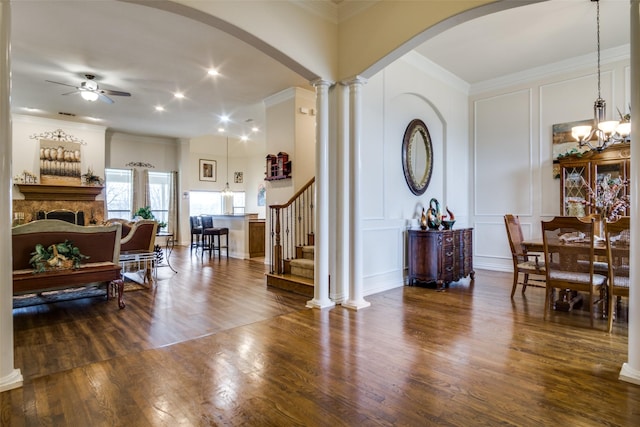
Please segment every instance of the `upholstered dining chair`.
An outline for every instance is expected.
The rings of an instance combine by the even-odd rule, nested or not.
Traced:
[[[629,289],[630,285],[629,272],[629,251],[631,234],[630,233],[630,216],[620,217],[616,222],[605,223],[605,232],[607,249],[608,271],[608,332],[612,332],[614,313],[614,305],[616,308],[615,313],[617,318],[619,318],[620,304],[621,297],[629,297]]]
[[[593,305],[599,301],[596,297],[601,295],[607,284],[607,277],[594,272],[594,250],[595,218],[585,222],[576,217],[556,217],[551,220],[542,222],[542,228],[546,275],[546,287],[544,315],[546,321],[552,301],[551,297],[555,288],[565,291],[569,290],[588,294],[587,306],[589,311],[591,328],[593,325]],[[570,298],[572,294],[568,292],[563,292],[558,294]]]
[[[522,243],[524,241],[519,217],[511,214],[506,214],[504,217],[505,224],[513,261],[513,283],[511,293],[511,298],[513,298],[518,284],[522,284],[522,293],[525,293],[527,286],[545,287],[544,279],[545,271],[544,262],[542,258],[544,254],[534,253],[528,253],[526,248]],[[523,274],[523,280],[519,282],[520,274]]]

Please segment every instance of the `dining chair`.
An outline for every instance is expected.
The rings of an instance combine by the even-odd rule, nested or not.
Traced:
[[[542,228],[546,275],[546,291],[545,296],[544,319],[546,320],[549,312],[553,290],[557,288],[564,291],[569,290],[588,294],[587,306],[589,311],[591,328],[593,325],[593,306],[602,299],[594,297],[601,295],[607,283],[607,276],[594,272],[594,247],[595,219],[584,221],[576,217],[556,217],[551,220],[542,222]],[[573,307],[571,301],[559,301],[554,304],[558,308],[559,303],[570,303],[569,310]],[[571,298],[571,293],[563,292],[564,298]]]
[[[605,223],[605,230],[607,250],[608,270],[608,332],[612,332],[614,313],[614,304],[616,308],[615,313],[617,318],[619,318],[620,304],[621,297],[629,297],[629,289],[630,285],[629,274],[630,221],[630,216],[620,217],[616,222]]]
[[[523,243],[524,241],[519,217],[511,214],[506,214],[504,217],[505,224],[513,261],[513,283],[511,293],[511,298],[513,298],[518,284],[522,284],[522,293],[525,293],[527,286],[545,287],[544,278],[545,272],[544,261],[540,259],[544,254],[533,253],[529,253]],[[519,282],[520,274],[523,274],[523,280]],[[530,278],[531,275],[535,276]]]

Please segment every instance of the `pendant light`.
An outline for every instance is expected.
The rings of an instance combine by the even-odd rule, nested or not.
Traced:
[[[226,184],[222,192],[223,196],[228,197],[233,195],[233,193],[231,189],[230,190],[228,175],[229,177],[229,138],[227,135],[226,142],[227,146],[226,159],[226,175],[227,179]]]
[[[619,112],[622,121],[606,120],[606,102],[601,96],[601,80],[600,57],[600,5],[599,0],[590,0],[596,3],[597,45],[597,82],[598,96],[594,104],[594,115],[593,126],[576,126],[572,128],[572,136],[578,141],[580,146],[588,146],[591,150],[602,151],[611,144],[625,141],[630,134],[631,127],[628,119]],[[595,136],[597,139],[597,145],[593,145],[590,140]]]

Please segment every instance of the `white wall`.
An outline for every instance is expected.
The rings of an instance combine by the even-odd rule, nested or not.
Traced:
[[[560,214],[560,196],[559,179],[554,179],[552,172],[552,125],[593,118],[593,101],[597,96],[597,77],[593,66],[582,68],[546,76],[532,76],[527,80],[475,94],[470,97],[472,139],[474,162],[472,195],[475,202],[472,221],[475,228],[475,243],[474,266],[478,268],[512,271],[512,263],[503,218],[504,213],[520,215],[525,239],[541,236],[540,221]],[[609,117],[617,118],[616,107],[625,112],[630,102],[630,61],[618,58],[602,65],[602,96],[607,102]]]
[[[468,226],[469,210],[469,181],[468,104],[467,85],[418,56],[410,54],[392,64],[369,80],[363,89],[363,129],[361,161],[362,171],[361,185],[362,189],[363,265],[364,294],[368,295],[403,285],[406,265],[406,229],[418,226],[418,220],[423,207],[428,207],[430,198],[437,198],[443,209],[447,204],[457,217],[456,227]],[[423,120],[428,127],[433,144],[434,162],[432,177],[425,194],[416,197],[409,189],[404,178],[402,166],[401,150],[404,132],[410,121],[417,118]]]
[[[171,138],[152,136],[135,135],[118,132],[107,132],[106,137],[106,167],[113,168],[130,168],[126,163],[133,162],[142,162],[151,164],[155,167],[148,169],[152,171],[163,172],[175,171],[179,169],[178,155],[179,149],[178,140]]]

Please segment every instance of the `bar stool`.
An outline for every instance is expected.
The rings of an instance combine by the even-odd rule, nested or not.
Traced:
[[[228,244],[229,234],[229,229],[225,227],[213,227],[213,218],[210,216],[201,216],[203,242],[202,247],[202,257],[205,250],[209,251],[210,257],[212,252],[218,251],[218,258],[221,259],[221,249],[224,248],[226,249],[227,260],[229,256]],[[221,236],[225,235],[225,246],[221,246]]]
[[[196,247],[196,249],[203,244],[202,233],[203,235],[203,229],[198,216],[190,216],[190,225],[191,239],[191,243],[190,247],[192,252],[193,248]],[[194,245],[194,235],[196,240]]]

